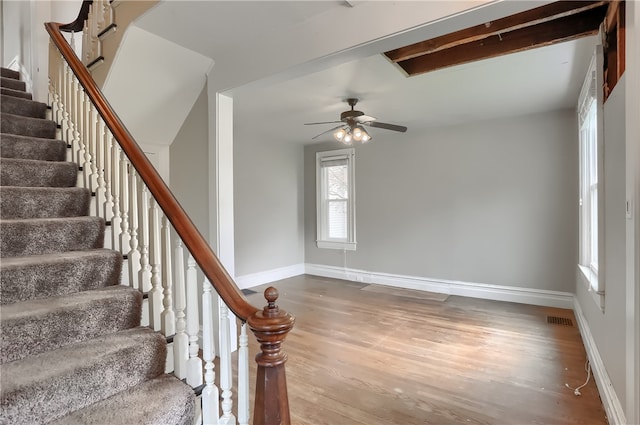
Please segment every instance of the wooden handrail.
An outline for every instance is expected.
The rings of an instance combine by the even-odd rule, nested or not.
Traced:
[[[142,150],[118,117],[89,73],[87,69],[77,57],[59,30],[63,25],[59,23],[50,22],[45,24],[46,29],[50,36],[53,43],[63,56],[83,87],[86,93],[116,140],[146,185],[160,207],[205,275],[232,312],[241,320],[246,321],[260,310],[248,302],[204,238],[200,233],[148,159]]]
[[[276,303],[278,292],[273,288],[269,288],[264,292],[268,305],[262,309],[252,306],[238,288],[213,251],[176,199],[112,108],[97,85],[87,69],[73,51],[60,31],[63,26],[67,28],[71,26],[50,22],[44,24],[52,41],[71,69],[100,116],[165,215],[204,274],[228,307],[239,319],[248,324],[260,344],[260,351],[256,356],[257,370],[253,417],[253,425],[290,425],[290,419],[285,368],[287,356],[282,349],[282,343],[293,326],[295,319],[291,314],[279,309]],[[83,8],[90,2],[84,1]]]

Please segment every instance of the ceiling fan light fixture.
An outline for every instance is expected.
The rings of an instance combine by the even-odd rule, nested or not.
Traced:
[[[338,141],[342,142],[345,137],[347,134],[347,133],[344,128],[340,128],[333,133],[334,138]]]
[[[353,140],[353,136],[352,136],[351,132],[347,132],[344,137],[343,142],[343,143],[347,144],[351,144],[352,140]]]
[[[363,134],[361,139],[363,144],[371,140],[372,138],[367,132],[363,130]]]
[[[355,141],[361,141],[364,133],[363,134],[363,130],[360,126],[357,126],[352,130],[353,138]]]

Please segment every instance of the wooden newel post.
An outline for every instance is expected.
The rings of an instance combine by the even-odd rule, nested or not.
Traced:
[[[257,371],[255,401],[253,420],[253,425],[290,425],[290,417],[286,382],[285,365],[288,356],[282,349],[282,343],[293,326],[295,318],[285,311],[279,309],[275,303],[279,294],[275,288],[270,287],[265,290],[264,295],[268,303],[263,310],[258,311],[248,318],[247,323],[260,344],[261,351],[256,355]]]

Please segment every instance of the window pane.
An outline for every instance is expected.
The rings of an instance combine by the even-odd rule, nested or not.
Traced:
[[[328,237],[331,239],[347,239],[347,202],[340,200],[338,201],[329,201],[328,206]]]
[[[317,189],[317,247],[322,248],[355,250],[355,214],[353,178],[354,172],[354,160],[355,150],[351,148],[316,153]]]
[[[327,197],[329,200],[338,199],[348,199],[348,168],[346,164],[342,165],[326,167],[327,177],[327,186],[328,190]]]

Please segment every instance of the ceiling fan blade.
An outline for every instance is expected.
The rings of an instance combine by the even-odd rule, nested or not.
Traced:
[[[327,122],[318,122],[308,123],[304,123],[304,125],[312,125],[325,124],[342,123],[342,121],[329,121]]]
[[[340,125],[325,131],[313,137],[312,136],[312,140],[317,138],[327,133],[329,133],[341,128],[345,127],[345,125],[343,124],[341,125]]]
[[[376,118],[371,116],[365,115],[364,114],[360,116],[354,118],[355,121],[359,123],[365,123],[369,122],[376,121]]]
[[[375,121],[371,121],[369,122],[365,122],[361,123],[372,127],[373,127],[400,132],[406,132],[408,127],[392,124]]]

